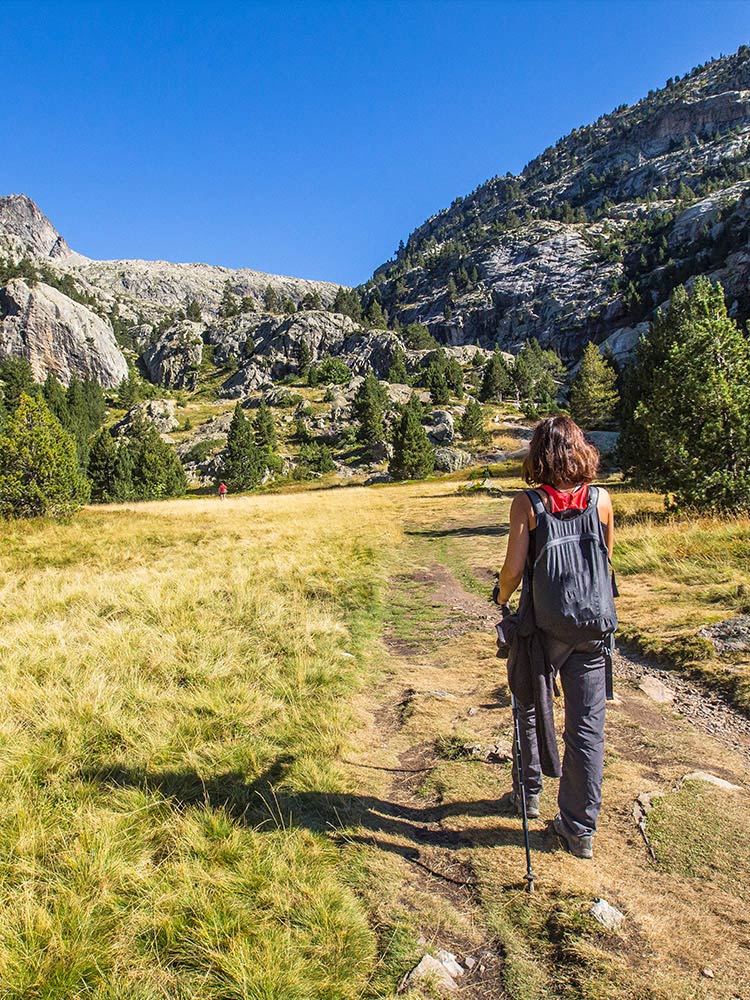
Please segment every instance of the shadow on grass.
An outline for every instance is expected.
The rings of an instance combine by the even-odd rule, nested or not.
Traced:
[[[112,788],[135,788],[157,793],[180,809],[206,807],[226,810],[234,820],[256,830],[267,828],[298,828],[338,836],[341,843],[366,842],[413,860],[419,857],[420,846],[455,850],[477,845],[478,840],[487,845],[502,846],[523,844],[520,822],[510,820],[511,814],[495,799],[481,799],[415,807],[394,803],[368,795],[334,794],[313,791],[294,793],[276,789],[291,761],[282,756],[255,780],[247,782],[240,772],[228,772],[205,779],[191,769],[152,772],[118,766],[83,769],[79,774],[83,780]],[[460,816],[509,818],[509,825],[463,832],[436,827],[444,819]],[[405,845],[374,838],[375,833],[410,841]]]
[[[448,537],[465,537],[480,536],[503,537],[508,535],[510,527],[506,524],[467,526],[453,528],[424,530],[414,529],[405,531],[408,536],[437,538]]]

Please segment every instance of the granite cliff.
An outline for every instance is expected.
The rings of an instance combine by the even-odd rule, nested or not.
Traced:
[[[609,346],[614,354],[625,358],[647,320],[669,297],[674,286],[702,273],[722,282],[733,314],[742,321],[750,316],[748,235],[750,230],[750,49],[743,45],[737,52],[674,78],[633,106],[621,106],[590,125],[575,130],[530,162],[520,175],[496,176],[419,226],[363,288],[366,297],[376,296],[392,322],[423,322],[441,342],[495,344],[514,352],[530,336],[574,362],[588,340]]]

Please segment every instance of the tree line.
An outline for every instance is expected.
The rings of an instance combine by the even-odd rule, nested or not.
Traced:
[[[29,361],[20,357],[0,360],[0,514],[7,516],[65,516],[90,500],[105,502],[156,499],[184,494],[187,485],[184,470],[173,448],[161,438],[154,426],[138,413],[117,438],[105,424],[107,404],[101,387],[95,380],[72,377],[66,388],[51,372],[42,384],[35,382]]]

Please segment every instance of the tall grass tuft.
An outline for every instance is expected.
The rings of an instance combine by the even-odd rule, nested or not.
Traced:
[[[387,558],[399,536],[380,511],[378,493],[316,495],[185,502],[86,512],[70,524],[21,523],[3,526],[0,554],[0,657],[3,697],[0,707],[0,998],[25,1000],[82,997],[109,1000],[188,998],[207,1000],[344,1000],[365,995],[377,961],[377,940],[326,831],[333,817],[330,797],[347,791],[335,763],[352,723],[350,697],[367,677],[368,647],[377,631],[377,606]]]

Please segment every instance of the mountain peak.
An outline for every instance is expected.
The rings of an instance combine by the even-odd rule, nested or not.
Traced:
[[[39,257],[61,259],[70,257],[74,254],[65,240],[58,232],[50,221],[41,211],[33,200],[25,194],[11,194],[0,198],[0,239],[27,254]]]

